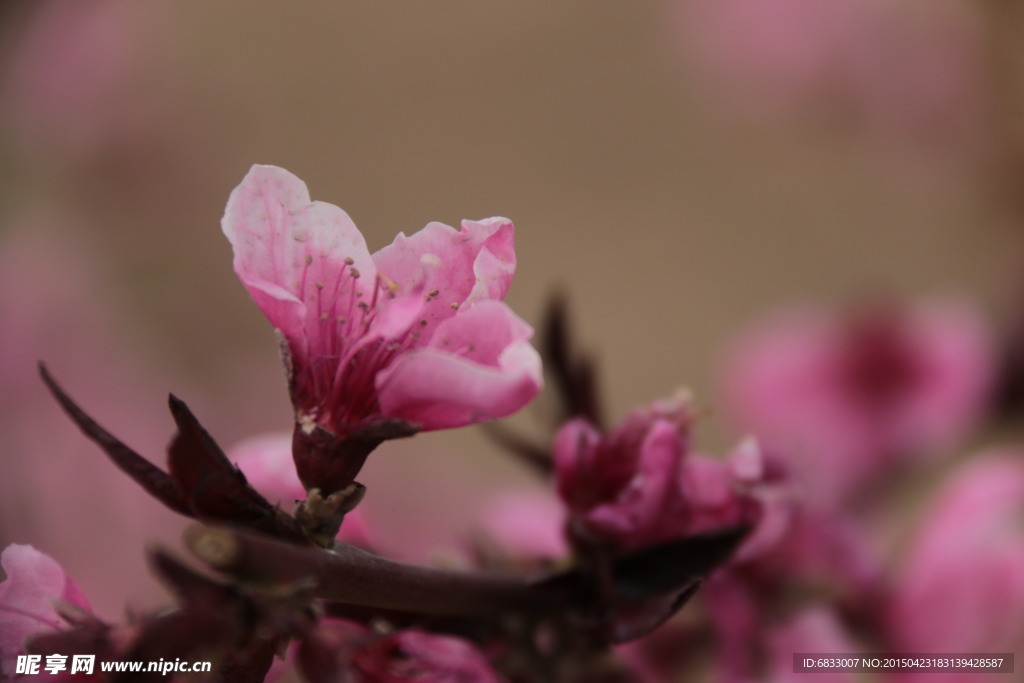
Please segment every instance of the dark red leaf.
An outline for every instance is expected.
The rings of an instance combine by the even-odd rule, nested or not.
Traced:
[[[178,429],[168,449],[168,462],[170,475],[185,498],[193,515],[201,519],[228,522],[248,527],[263,533],[295,542],[305,543],[305,538],[292,518],[271,504],[248,484],[242,472],[229,461],[224,453],[183,402],[172,395],[169,399],[170,408]]]
[[[39,372],[44,382],[66,413],[85,435],[102,449],[116,466],[132,478],[149,493],[169,508],[181,514],[192,517],[192,513],[188,504],[171,477],[113,436],[91,418],[69,397],[51,376],[44,364],[39,363]]]

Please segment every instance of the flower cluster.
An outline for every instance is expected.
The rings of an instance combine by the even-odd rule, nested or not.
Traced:
[[[150,552],[152,569],[175,596],[177,608],[110,623],[93,614],[81,593],[54,560],[28,546],[12,546],[3,554],[7,579],[0,587],[4,674],[19,675],[18,657],[79,652],[84,648],[104,661],[207,657],[217,680],[257,681],[292,666],[307,681],[437,681],[632,680],[636,676],[609,648],[645,636],[676,613],[715,569],[750,552],[773,505],[764,495],[771,487],[757,444],[747,443],[727,463],[691,453],[692,412],[685,394],[633,411],[617,429],[604,433],[598,426],[592,368],[568,342],[564,310],[555,308],[545,331],[546,353],[566,418],[543,444],[495,434],[553,482],[549,496],[511,492],[484,510],[461,570],[402,563],[382,556],[373,521],[357,507],[367,491],[356,479],[369,453],[386,440],[504,417],[525,405],[543,386],[540,355],[529,343],[533,330],[502,302],[514,275],[513,224],[502,218],[463,222],[460,230],[434,222],[372,254],[349,217],[337,206],[312,201],[303,182],[280,167],[255,166],[231,195],[221,226],[234,249],[234,270],[277,333],[294,411],[293,433],[258,436],[224,452],[184,402],[171,395],[169,405],[178,430],[168,446],[166,470],[152,463],[94,421],[41,365],[42,378],[65,412],[114,464],[164,506],[199,523],[186,532],[187,547],[217,578],[198,572],[163,549]]]
[[[711,642],[711,681],[791,681],[794,653],[939,652],[1014,652],[1024,643],[1024,576],[1022,528],[1024,461],[1018,452],[983,453],[956,467],[918,521],[903,532],[909,541],[893,544],[892,518],[908,516],[904,506],[925,474],[955,453],[993,407],[992,381],[997,365],[990,333],[979,315],[962,302],[927,302],[916,305],[886,306],[837,313],[808,309],[785,313],[759,325],[734,345],[725,362],[725,405],[737,424],[757,431],[765,450],[759,496],[763,513],[755,533],[726,566],[711,576],[698,600],[703,619],[673,625],[675,642]],[[662,680],[678,671],[709,666],[701,653],[679,651],[664,655],[664,632],[630,645],[629,655],[650,680]],[[878,675],[881,681],[975,681],[976,672],[916,673],[903,671]],[[832,672],[835,681],[857,681],[859,674]]]
[[[997,362],[988,327],[967,304],[944,302],[879,306],[840,313],[806,310],[767,322],[737,343],[726,359],[723,406],[747,437],[724,458],[697,451],[699,414],[687,390],[635,408],[613,427],[604,423],[594,364],[571,339],[565,303],[555,301],[543,326],[541,355],[530,344],[532,329],[502,302],[514,274],[513,225],[506,218],[464,222],[460,230],[435,223],[372,254],[342,209],[310,200],[305,184],[283,169],[257,165],[231,195],[222,226],[235,251],[235,271],[278,335],[294,411],[292,431],[249,438],[225,452],[181,399],[169,397],[176,428],[163,469],[137,453],[91,418],[41,365],[42,380],[70,418],[120,469],[168,509],[196,521],[184,541],[206,572],[159,548],[150,551],[151,568],[176,598],[172,610],[133,613],[125,622],[104,621],[56,561],[28,545],[11,545],[1,556],[6,579],[0,584],[0,666],[4,676],[19,677],[26,657],[91,652],[102,662],[172,658],[212,661],[212,681],[272,681],[288,668],[310,683],[337,681],[663,681],[701,670],[722,683],[790,680],[793,652],[1010,652],[1024,644],[1024,461],[1015,452],[983,455],[955,469],[899,553],[883,533],[900,488],[953,453],[992,409]],[[504,417],[528,403],[542,388],[541,356],[556,396],[548,435],[541,440],[494,426],[495,441],[542,476],[549,491],[510,491],[481,509],[455,568],[412,564],[384,556],[395,545],[359,505],[368,490],[356,480],[367,457],[384,441]]]

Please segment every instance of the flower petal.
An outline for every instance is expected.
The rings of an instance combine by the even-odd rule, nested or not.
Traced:
[[[565,557],[569,552],[567,541],[563,532],[565,524],[565,512],[556,499],[547,493],[533,490],[519,490],[505,492],[490,500],[480,514],[480,529],[503,551],[516,558],[553,560]]]
[[[427,322],[419,332],[427,339],[439,323],[454,316],[457,309],[479,300],[503,298],[511,282],[516,263],[513,249],[514,225],[506,218],[491,218],[483,221],[463,221],[461,232],[440,222],[432,222],[410,237],[400,233],[391,244],[375,253],[373,258],[385,284],[393,284],[400,297],[421,289],[427,294],[421,316]]]
[[[347,214],[335,205],[311,201],[306,184],[283,168],[255,165],[230,196],[221,228],[234,248],[234,268],[255,301],[274,327],[281,330],[291,345],[293,354],[304,357],[306,353],[331,354],[335,338],[339,336],[336,327],[338,317],[351,317],[360,298],[368,301],[374,292],[376,270],[363,237]]]
[[[71,603],[86,610],[90,609],[88,602],[77,585],[52,558],[28,545],[11,544],[0,555],[0,559],[6,578],[0,585],[0,672],[7,675],[13,675],[14,657],[23,651],[25,639],[40,633],[60,629],[66,625],[55,609],[54,602],[59,600]]]
[[[1020,523],[1024,509],[1024,465],[1018,452],[974,456],[972,461],[955,471],[924,516],[924,526],[908,554],[886,618],[898,645],[914,651],[969,651],[986,648],[996,651],[1012,651],[1024,643],[1024,535]]]
[[[377,375],[377,389],[383,414],[412,422],[427,430],[461,426],[511,414],[522,407],[539,392],[543,383],[540,357],[527,340],[532,334],[532,329],[501,302],[484,301],[439,325],[427,348],[413,349]]]
[[[650,427],[642,444],[636,474],[615,500],[596,507],[586,515],[587,522],[595,528],[627,545],[639,546],[683,535],[688,519],[681,511],[669,508],[677,488],[678,473],[685,447],[681,436],[674,423],[659,418]]]
[[[617,491],[621,482],[616,478],[609,485],[602,476],[604,469],[600,460],[602,435],[586,418],[573,418],[562,426],[556,434],[552,447],[558,493],[572,510],[583,513],[601,501],[607,490]]]

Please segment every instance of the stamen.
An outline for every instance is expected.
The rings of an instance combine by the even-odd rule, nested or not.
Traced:
[[[378,273],[377,278],[378,282],[383,284],[392,296],[400,289],[399,285],[393,280],[387,276],[382,274]]]
[[[373,294],[371,298],[370,305],[372,307],[376,307],[376,303],[378,294],[380,287],[380,277],[378,274],[375,278],[373,289]]]

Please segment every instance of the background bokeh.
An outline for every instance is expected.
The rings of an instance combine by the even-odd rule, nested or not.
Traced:
[[[235,278],[219,222],[228,194],[254,162],[281,165],[306,180],[314,197],[345,207],[375,249],[431,221],[506,215],[517,224],[518,272],[508,302],[536,325],[553,290],[567,293],[579,335],[598,358],[611,415],[689,385],[710,414],[700,432],[700,445],[719,451],[738,438],[716,411],[717,374],[723,350],[752,320],[794,302],[844,305],[863,298],[964,294],[1006,329],[1021,298],[1021,223],[1014,199],[1013,121],[1016,11],[1011,3],[950,3],[970,12],[980,49],[966,78],[964,135],[913,135],[919,120],[894,131],[863,113],[849,93],[809,92],[813,105],[782,113],[773,101],[735,96],[748,86],[699,47],[716,38],[696,3],[466,2],[393,3],[125,1],[68,3],[7,0],[0,9],[0,351],[0,544],[29,541],[60,560],[107,616],[163,600],[143,568],[142,542],[177,543],[177,521],[133,489],[59,412],[35,377],[35,361],[44,358],[65,386],[102,424],[157,461],[172,428],[163,403],[168,390],[184,398],[225,446],[257,432],[290,429],[290,411],[270,328]],[[403,553],[421,559],[468,526],[490,490],[531,480],[475,429],[387,445],[367,465],[368,511],[384,537],[403,538]],[[755,72],[760,84],[775,93],[774,74]],[[546,410],[543,398],[518,424]],[[943,107],[915,115],[941,118]]]

